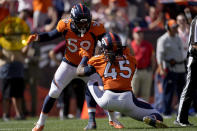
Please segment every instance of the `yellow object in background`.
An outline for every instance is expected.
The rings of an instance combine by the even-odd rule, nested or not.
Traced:
[[[0,24],[0,44],[2,47],[3,48],[7,50],[20,50],[25,46],[27,45],[27,39],[30,33],[30,29],[28,25],[27,25],[25,21],[17,17],[6,17]]]

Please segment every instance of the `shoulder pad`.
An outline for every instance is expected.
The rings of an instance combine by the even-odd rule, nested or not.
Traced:
[[[88,64],[93,66],[99,63],[101,63],[105,60],[103,55],[96,55],[98,56],[94,56],[89,59]]]
[[[106,31],[103,24],[99,22],[95,21],[92,21],[91,24],[91,28],[90,26],[91,30],[90,28],[91,32],[92,32],[97,36],[104,34]]]
[[[62,32],[68,28],[70,26],[68,26],[71,21],[71,19],[65,18],[66,19],[61,19],[58,23],[56,29],[59,31],[57,32]]]

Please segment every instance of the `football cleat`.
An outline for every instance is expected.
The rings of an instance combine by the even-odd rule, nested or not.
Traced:
[[[95,130],[96,128],[96,123],[94,122],[88,122],[88,125],[83,129],[86,130]]]
[[[143,122],[147,124],[156,128],[168,128],[167,124],[166,126],[162,121],[157,120],[152,117],[148,116],[146,116],[143,118]]]
[[[43,131],[44,127],[44,125],[40,125],[36,124],[34,128],[33,127],[32,131]]]
[[[184,122],[180,122],[176,120],[174,122],[175,126],[176,125],[184,127],[192,126],[194,125],[188,122],[189,121],[182,123]]]
[[[120,122],[116,120],[117,121],[109,121],[109,125],[112,126],[117,129],[121,129],[125,127],[120,123]]]
[[[113,126],[113,121],[109,121],[109,125],[112,126]]]

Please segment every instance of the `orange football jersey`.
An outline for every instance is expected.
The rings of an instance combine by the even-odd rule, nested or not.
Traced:
[[[126,90],[124,91],[132,90],[131,85],[132,78],[134,74],[136,67],[136,59],[132,55],[128,54],[127,50],[125,50],[126,52],[124,56],[125,56],[126,60],[124,58],[120,57],[116,59],[116,65],[112,64],[112,66],[109,61],[108,63],[105,59],[105,57],[102,53],[102,55],[95,56],[91,58],[88,62],[89,65],[93,66],[96,70],[97,73],[101,76],[104,86],[104,90],[108,90],[106,89],[113,90]]]
[[[70,17],[69,19],[63,19],[59,21],[57,26],[56,29],[64,35],[66,42],[66,49],[65,58],[70,62],[73,64],[78,65],[80,62],[83,56],[83,53],[81,53],[81,49],[80,48],[87,51],[90,56],[88,56],[89,58],[93,55],[98,38],[99,35],[101,35],[106,32],[105,28],[104,28],[103,24],[93,21],[91,22],[90,29],[85,33],[83,37],[78,36],[78,35],[73,32],[70,26],[71,21]]]

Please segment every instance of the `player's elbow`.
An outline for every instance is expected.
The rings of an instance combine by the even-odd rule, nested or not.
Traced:
[[[76,71],[76,74],[79,76],[85,76],[84,69],[85,68],[79,65]]]

